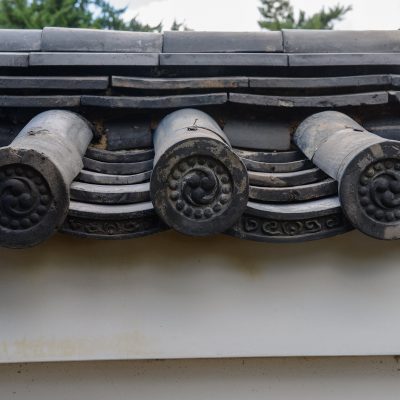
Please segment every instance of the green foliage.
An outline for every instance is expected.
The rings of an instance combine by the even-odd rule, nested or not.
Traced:
[[[291,29],[333,29],[335,22],[341,21],[346,14],[352,10],[352,6],[346,6],[338,5],[325,9],[325,6],[318,12],[308,17],[301,9],[297,17],[295,14],[294,9],[289,0],[261,0],[261,7],[258,7],[262,17],[263,18],[257,22],[261,28],[272,30]]]
[[[161,31],[162,27],[161,23],[156,26],[151,26],[147,24],[143,24],[138,21],[137,16],[127,22],[122,17],[127,8],[115,8],[105,0],[0,0],[0,28],[17,28],[38,29],[54,26],[60,27],[87,28],[112,29],[138,31]]]
[[[170,29],[172,31],[190,31],[193,29],[191,29],[187,26],[185,22],[178,22],[175,18],[173,22],[173,23]]]

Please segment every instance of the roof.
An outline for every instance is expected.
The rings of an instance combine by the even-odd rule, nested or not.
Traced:
[[[54,175],[73,177],[60,180],[63,196],[55,203],[67,205],[59,220],[47,219],[47,234],[59,230],[80,236],[107,239],[130,238],[157,232],[171,227],[192,234],[226,233],[244,239],[284,242],[309,240],[336,235],[354,227],[374,237],[389,239],[400,237],[398,194],[397,143],[390,140],[400,140],[400,120],[398,112],[400,97],[400,31],[320,31],[286,30],[279,32],[181,32],[147,33],[58,28],[46,28],[42,30],[0,30],[0,143],[6,150],[0,149],[0,189],[8,186],[7,165],[15,162],[25,140],[23,151],[34,151],[28,138],[14,139],[19,131],[34,133]],[[12,217],[16,210],[0,208],[0,243],[6,244],[12,229],[20,246],[35,244],[41,235],[23,231],[24,225],[33,230],[32,222]],[[22,164],[27,163],[27,171],[13,166],[10,171],[13,185],[25,187],[27,173],[38,165],[21,154]],[[83,116],[86,136],[72,135],[71,125],[55,130],[61,120],[81,121]],[[167,141],[154,142],[154,138],[169,118],[176,118]],[[55,182],[42,171],[47,193],[51,192]],[[50,146],[49,133],[61,136]],[[74,169],[59,161],[64,158],[72,162]],[[45,113],[57,111],[54,121]],[[151,186],[157,171],[157,189]],[[183,118],[180,110],[193,109]],[[332,139],[325,145],[326,131]]]

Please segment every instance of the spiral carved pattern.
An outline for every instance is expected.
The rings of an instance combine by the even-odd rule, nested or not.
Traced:
[[[376,162],[367,167],[361,176],[358,192],[359,196],[359,201],[363,209],[370,218],[383,223],[397,222],[400,218],[400,164],[399,160],[391,159]]]
[[[184,215],[188,218],[196,220],[208,220],[223,213],[230,205],[232,198],[232,180],[229,172],[225,166],[219,161],[211,157],[191,156],[179,162],[172,170],[168,180],[168,198],[178,212]]]
[[[24,230],[29,229],[38,224],[47,213],[53,200],[48,184],[40,173],[29,166],[13,164],[0,168],[0,228],[12,230]]]

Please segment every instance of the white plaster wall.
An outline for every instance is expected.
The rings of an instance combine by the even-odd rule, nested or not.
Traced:
[[[79,400],[195,400],[269,400],[398,400],[400,391],[400,374],[398,361],[392,357],[350,357],[338,358],[331,358],[242,359],[208,360],[179,360],[153,361],[41,363],[28,364],[0,365],[0,399],[5,400],[52,400],[56,399]]]
[[[19,251],[0,249],[0,362],[14,362],[64,360],[223,357],[400,354],[400,282],[399,243],[373,240],[357,232],[316,242],[276,245],[243,241],[229,237],[191,238],[172,232],[129,241],[101,242],[58,235],[37,248]]]

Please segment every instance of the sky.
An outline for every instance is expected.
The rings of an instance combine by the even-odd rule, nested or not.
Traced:
[[[109,0],[115,6],[122,7],[127,6],[126,19],[137,15],[140,22],[155,25],[162,21],[166,31],[170,27],[175,17],[179,23],[183,21],[191,28],[198,31],[256,31],[260,29],[257,23],[259,16],[258,7],[261,0]],[[373,29],[400,29],[400,0],[291,0],[296,10],[302,9],[310,14],[320,10],[322,6],[332,6],[338,3],[353,6],[353,11],[347,14],[344,21],[337,23],[334,29],[350,29],[354,30]]]

